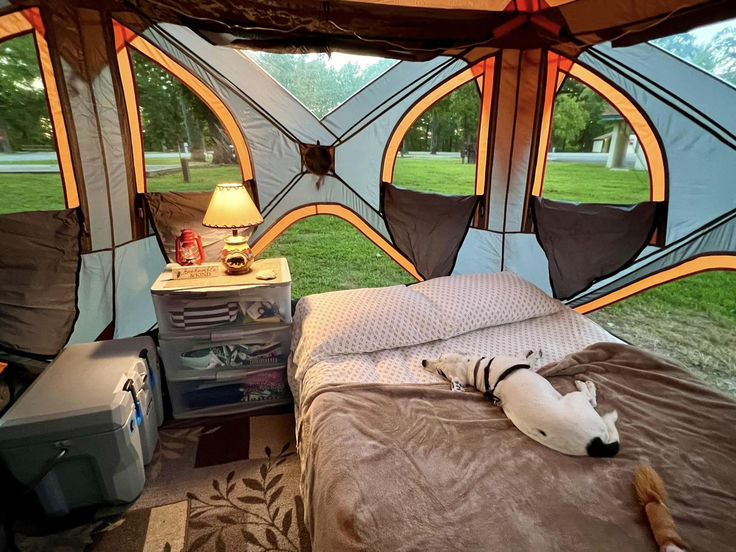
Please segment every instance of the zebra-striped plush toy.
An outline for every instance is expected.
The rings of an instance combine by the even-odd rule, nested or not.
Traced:
[[[453,388],[471,386],[482,392],[501,406],[507,416],[522,433],[542,444],[565,454],[579,456],[611,457],[616,455],[619,449],[619,437],[615,424],[618,415],[615,410],[601,416],[596,410],[596,389],[593,382],[575,381],[578,391],[562,395],[544,378],[531,369],[537,357],[531,353],[526,358],[504,357],[474,357],[458,354],[447,354],[436,360],[423,360],[422,365],[430,372],[439,375],[452,383]]]

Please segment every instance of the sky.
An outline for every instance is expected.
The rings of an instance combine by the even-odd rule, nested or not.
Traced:
[[[362,68],[371,65],[382,59],[378,57],[354,55],[337,52],[332,54],[329,58],[324,54],[316,54],[319,55],[324,55],[327,64],[336,68],[337,69],[350,62],[358,64]]]
[[[347,63],[354,63],[358,65],[362,68],[374,64],[383,58],[377,57],[356,55],[336,52],[328,56],[327,54],[315,53],[305,54],[308,59],[320,58],[324,60],[325,65],[339,69]],[[249,50],[242,50],[247,55],[251,54]]]
[[[736,26],[736,18],[694,29],[688,32],[693,35],[696,36],[699,42],[710,42],[718,32],[729,26]]]

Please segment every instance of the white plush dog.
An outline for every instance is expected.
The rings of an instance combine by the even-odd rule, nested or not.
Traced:
[[[578,456],[611,457],[616,455],[619,449],[619,438],[615,423],[618,415],[615,410],[601,416],[596,411],[596,389],[592,382],[575,381],[578,391],[562,395],[544,378],[531,369],[534,360],[531,352],[526,359],[510,357],[480,358],[457,354],[447,354],[436,360],[423,360],[422,364],[430,373],[438,374],[452,383],[455,390],[459,386],[472,386],[499,403],[506,415],[522,433],[548,447],[565,454]]]

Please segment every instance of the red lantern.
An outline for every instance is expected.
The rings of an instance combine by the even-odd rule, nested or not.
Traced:
[[[181,235],[176,237],[176,259],[179,264],[185,266],[194,265],[198,265],[202,263],[204,259],[204,252],[200,236],[194,233],[193,229],[182,229]]]

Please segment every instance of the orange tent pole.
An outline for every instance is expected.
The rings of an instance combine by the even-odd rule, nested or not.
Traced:
[[[258,256],[280,235],[293,224],[308,217],[318,215],[331,215],[336,216],[349,223],[359,230],[363,235],[376,245],[412,276],[421,282],[423,279],[409,259],[404,256],[398,251],[384,238],[364,221],[361,217],[351,210],[341,205],[335,204],[310,204],[293,210],[287,213],[269,228],[252,246],[253,254]]]
[[[580,314],[586,314],[647,290],[656,286],[697,273],[714,270],[736,270],[736,255],[719,254],[715,255],[708,254],[692,259],[681,264],[662,271],[656,274],[645,277],[614,292],[574,308]]]

